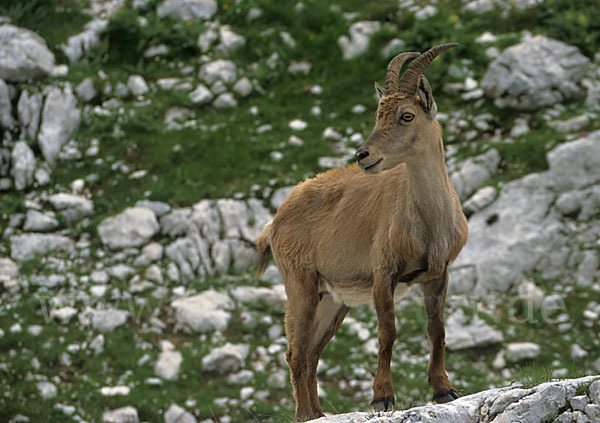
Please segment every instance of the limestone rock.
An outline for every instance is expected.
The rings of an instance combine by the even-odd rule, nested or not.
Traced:
[[[450,178],[455,189],[461,200],[465,200],[494,175],[495,175],[501,160],[499,152],[495,149],[492,149],[487,152],[477,157],[465,160],[460,164],[460,168],[456,171],[451,173]]]
[[[219,51],[225,54],[228,54],[240,48],[246,44],[246,38],[243,36],[234,32],[229,25],[222,25],[219,29],[219,35],[220,43],[217,47],[217,51]]]
[[[183,360],[182,352],[176,351],[172,351],[166,350],[161,352],[156,363],[154,368],[157,375],[164,379],[169,380],[176,380],[178,376],[180,367]]]
[[[217,7],[217,2],[214,0],[166,0],[157,7],[157,14],[161,17],[168,15],[185,21],[200,19],[208,20],[216,13]]]
[[[447,318],[446,327],[446,347],[450,350],[458,350],[485,346],[502,342],[504,339],[501,332],[491,327],[476,314],[470,321],[461,308]]]
[[[91,101],[97,94],[96,88],[95,88],[93,80],[90,76],[81,81],[75,88],[75,92],[80,99],[85,102]]]
[[[343,35],[338,38],[338,44],[342,51],[344,60],[350,60],[366,52],[369,46],[370,38],[373,34],[381,29],[381,23],[377,21],[360,21],[352,24],[349,29],[349,36]]]
[[[202,333],[216,330],[222,332],[227,328],[231,316],[229,312],[224,311],[233,307],[233,303],[227,295],[212,290],[208,290],[194,296],[181,298],[172,301],[171,306],[175,312],[175,316],[177,324],[177,328],[187,331]]]
[[[11,246],[11,258],[17,261],[23,261],[32,259],[39,255],[46,255],[55,252],[71,253],[74,247],[74,241],[65,236],[54,234],[47,234],[31,233],[25,234],[14,235],[10,238]]]
[[[77,101],[70,84],[68,82],[63,89],[55,86],[48,88],[42,114],[42,119],[38,136],[38,144],[43,155],[47,162],[53,165],[57,158],[62,147],[69,139],[72,134],[79,125],[80,121],[80,111],[77,107]]]
[[[71,63],[78,60],[85,54],[100,43],[100,32],[104,30],[108,23],[108,19],[94,19],[84,25],[84,30],[80,33],[72,36],[68,38],[66,43],[60,46],[61,48]]]
[[[375,418],[378,423],[401,423],[416,422],[439,423],[506,423],[510,422],[531,423],[538,423],[548,421],[564,421],[555,419],[574,396],[578,388],[594,381],[599,376],[591,376],[578,379],[571,379],[546,383],[542,384],[530,389],[524,389],[519,386],[492,389],[463,397],[449,403],[416,407],[403,411],[397,411],[381,414]],[[373,420],[373,412],[354,412],[312,420],[316,423],[365,423]],[[586,409],[591,406],[587,404]]]
[[[30,93],[26,89],[22,91],[17,104],[17,111],[19,123],[21,130],[21,136],[30,140],[35,140],[38,131],[42,108],[43,98],[41,93]]]
[[[190,101],[196,104],[202,105],[210,102],[214,97],[214,96],[206,86],[200,83],[189,95]]]
[[[48,232],[56,230],[59,226],[59,221],[55,218],[53,213],[45,213],[35,210],[31,209],[26,212],[25,221],[23,227],[23,231],[34,232]]]
[[[92,327],[95,329],[105,333],[112,332],[117,328],[125,324],[129,315],[129,312],[125,310],[115,309],[106,309],[100,308],[92,309],[90,308],[83,312],[85,314],[80,318],[84,319],[89,318]]]
[[[32,184],[34,171],[36,166],[36,160],[33,151],[25,141],[17,141],[15,144],[11,154],[12,167],[11,172],[11,176],[13,177],[15,189],[22,191]]]
[[[167,410],[164,415],[165,423],[195,423],[197,422],[196,418],[192,414],[176,404],[171,404]]]
[[[92,200],[86,198],[80,195],[65,193],[57,193],[49,196],[48,200],[54,209],[56,211],[69,223],[78,221],[85,217],[94,214],[94,208]]]
[[[10,82],[15,82],[38,78],[45,76],[53,70],[55,62],[55,58],[52,52],[48,48],[44,40],[34,32],[27,29],[8,24],[4,24],[0,26],[0,79]]]
[[[206,84],[211,85],[218,80],[220,80],[227,84],[232,83],[236,80],[237,74],[237,67],[234,62],[222,59],[220,59],[204,64],[200,69],[199,76]]]
[[[515,362],[527,359],[531,359],[536,357],[540,354],[541,350],[540,346],[534,343],[530,342],[514,342],[508,344],[506,348],[505,356],[508,361]]]
[[[549,106],[577,95],[582,90],[577,86],[585,74],[589,65],[589,59],[582,55],[576,47],[568,45],[562,42],[539,35],[531,38],[519,44],[509,47],[497,58],[493,61],[480,84],[487,94],[495,99],[495,104],[500,107],[508,106],[523,109],[534,109]]]
[[[243,303],[247,303],[264,302],[282,311],[287,300],[287,298],[283,284],[276,285],[271,288],[256,287],[250,286],[239,286],[231,290],[231,296],[236,300]]]
[[[245,344],[236,344],[226,343],[225,345],[215,348],[208,354],[202,358],[202,366],[204,371],[209,372],[215,372],[221,374],[228,374],[240,370],[244,365],[249,352],[249,345]]]
[[[130,92],[135,96],[145,95],[149,92],[149,88],[144,78],[140,75],[130,75],[127,81],[127,86]]]
[[[139,419],[137,409],[132,406],[128,406],[120,408],[113,410],[104,412],[102,418],[102,423],[138,423]]]
[[[120,249],[130,247],[138,247],[148,243],[151,238],[159,231],[159,224],[153,211],[146,207],[135,206],[127,209],[119,215],[107,218],[98,225],[98,233],[103,243],[111,249]]]
[[[8,86],[4,80],[0,79],[0,127],[5,129],[12,130],[14,126],[14,120],[12,116],[12,107],[9,90]]]

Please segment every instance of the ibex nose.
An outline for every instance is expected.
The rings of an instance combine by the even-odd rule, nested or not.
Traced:
[[[355,153],[355,158],[357,163],[358,162],[365,158],[369,156],[369,154],[368,150],[360,150],[360,149]]]

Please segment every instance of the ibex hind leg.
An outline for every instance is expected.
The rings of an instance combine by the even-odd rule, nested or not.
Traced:
[[[444,403],[449,402],[459,397],[457,393],[448,379],[444,363],[445,349],[444,309],[448,280],[448,274],[446,269],[440,278],[434,280],[423,284],[422,287],[425,307],[428,319],[427,331],[430,344],[430,360],[428,372],[428,381],[434,392],[433,400],[438,403]]]
[[[316,312],[316,316],[311,329],[311,339],[309,351],[308,370],[308,388],[313,415],[320,416],[324,415],[319,402],[317,384],[317,375],[316,370],[320,356],[327,344],[337,332],[350,308],[350,307],[335,302],[330,294],[325,293],[320,296],[320,301]]]
[[[286,357],[290,370],[290,380],[293,387],[296,406],[296,418],[300,421],[318,417],[314,412],[309,391],[309,352],[312,339],[312,330],[319,301],[319,296],[316,278],[306,272],[300,271],[289,272],[289,271],[282,272],[288,301],[286,307],[285,323],[288,346]]]

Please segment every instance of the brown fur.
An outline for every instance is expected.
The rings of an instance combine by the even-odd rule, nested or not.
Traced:
[[[435,104],[425,105],[419,98],[395,94],[380,99],[374,131],[358,151],[368,150],[368,156],[355,165],[332,170],[298,184],[280,208],[257,242],[260,257],[259,276],[268,262],[270,248],[282,275],[288,298],[285,322],[289,345],[287,355],[296,403],[296,418],[305,419],[323,416],[316,390],[316,364],[325,345],[334,334],[350,307],[367,302],[374,304],[378,317],[379,361],[374,383],[374,407],[378,410],[392,409],[394,397],[390,371],[391,353],[396,334],[394,323],[394,299],[406,292],[409,284],[422,283],[428,317],[428,334],[431,344],[429,382],[434,390],[434,399],[444,401],[452,399],[453,390],[444,369],[444,333],[443,312],[447,283],[447,264],[457,257],[467,239],[467,224],[459,201],[446,173],[440,127],[435,118]],[[406,112],[414,114],[414,120],[409,123],[398,120]],[[367,166],[380,159],[372,169]]]

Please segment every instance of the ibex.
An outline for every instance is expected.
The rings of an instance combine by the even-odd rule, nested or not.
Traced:
[[[373,132],[355,153],[356,164],[322,173],[297,185],[256,242],[260,259],[258,277],[263,273],[272,252],[283,279],[288,300],[286,308],[285,326],[288,340],[287,360],[296,403],[296,419],[303,420],[324,416],[317,393],[316,368],[322,351],[338,329],[351,307],[367,303],[374,305],[378,320],[378,366],[373,385],[374,397],[372,404],[376,411],[391,410],[395,402],[390,370],[392,347],[396,337],[394,301],[406,294],[411,284],[420,283],[428,319],[427,332],[430,343],[428,382],[434,390],[433,400],[441,404],[459,398],[446,373],[444,361],[445,347],[444,308],[448,279],[447,264],[456,258],[467,240],[468,226],[457,195],[447,175],[440,126],[436,120],[437,107],[424,72],[435,56],[457,44],[445,44],[433,48],[422,54],[411,52],[401,53],[389,62],[384,89],[375,83],[379,99]],[[403,64],[414,58],[399,82],[398,76]]]

